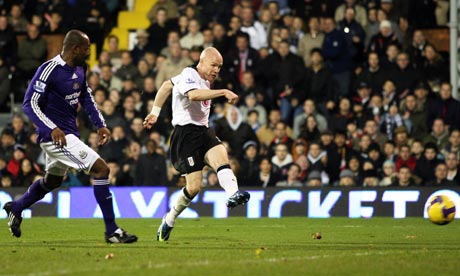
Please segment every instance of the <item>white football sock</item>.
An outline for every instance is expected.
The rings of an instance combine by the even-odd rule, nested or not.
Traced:
[[[220,167],[217,172],[217,176],[219,181],[220,186],[223,188],[229,197],[233,195],[237,190],[238,192],[238,186],[236,178],[233,172],[228,165],[223,165],[225,166]]]
[[[167,214],[165,218],[167,224],[172,227],[174,226],[176,219],[180,214],[184,210],[189,206],[192,200],[187,197],[184,193],[184,188],[179,195],[176,203],[170,210]]]

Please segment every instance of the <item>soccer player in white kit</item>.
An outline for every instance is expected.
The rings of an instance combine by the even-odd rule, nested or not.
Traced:
[[[171,160],[174,166],[180,173],[185,174],[186,184],[175,205],[164,217],[157,233],[157,241],[167,241],[175,223],[176,219],[183,210],[188,207],[193,198],[200,192],[202,183],[202,170],[205,165],[209,165],[216,171],[220,184],[229,196],[227,206],[232,208],[245,203],[249,200],[250,196],[247,192],[238,190],[238,185],[234,174],[230,167],[227,151],[208,124],[211,104],[212,99],[223,96],[232,104],[237,102],[238,96],[230,90],[224,89],[210,89],[210,84],[216,79],[223,64],[223,59],[217,48],[209,47],[202,51],[199,62],[196,68],[190,67],[185,68],[180,74],[163,83],[156,95],[151,113],[144,119],[144,126],[149,129],[156,123],[162,106],[172,92],[173,117],[172,122],[174,129],[171,140]]]

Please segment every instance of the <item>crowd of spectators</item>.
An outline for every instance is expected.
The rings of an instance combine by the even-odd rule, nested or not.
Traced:
[[[215,46],[224,56],[224,66],[212,88],[229,88],[241,97],[236,107],[219,100],[213,102],[210,126],[227,147],[240,186],[270,187],[373,186],[436,186],[459,185],[460,123],[460,103],[452,97],[452,88],[449,83],[448,56],[436,48],[424,34],[423,29],[446,26],[448,1],[386,0],[273,1],[223,0],[206,1],[192,0],[158,0],[146,16],[152,24],[146,29],[136,30],[136,44],[131,50],[119,50],[119,37],[108,35],[118,11],[127,8],[122,1],[94,1],[67,0],[25,1],[0,1],[0,104],[10,92],[21,95],[38,65],[45,61],[46,47],[40,34],[62,34],[72,28],[83,29],[98,46],[98,63],[88,70],[87,81],[113,135],[108,145],[99,148],[96,133],[83,111],[77,121],[82,138],[108,162],[111,169],[109,180],[114,186],[184,185],[184,180],[168,161],[168,141],[171,131],[171,101],[166,103],[154,128],[150,132],[143,129],[143,119],[150,110],[159,84],[179,73],[185,67],[198,62],[202,48]],[[9,125],[4,128],[0,138],[0,165],[2,186],[28,186],[35,176],[43,173],[44,156],[36,142],[34,129],[21,114],[16,114]],[[82,173],[69,171],[65,186],[89,185],[90,179]],[[215,172],[206,170],[203,186],[218,185]],[[108,47],[105,51],[101,48],[105,39]],[[17,40],[18,35],[25,35],[25,39]]]

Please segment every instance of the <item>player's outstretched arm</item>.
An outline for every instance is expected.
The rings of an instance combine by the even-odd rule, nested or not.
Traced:
[[[237,95],[233,92],[227,89],[195,89],[193,90],[192,90],[187,93],[188,97],[191,101],[199,101],[208,100],[224,96],[230,104],[235,104],[238,100],[238,95]]]
[[[154,102],[151,112],[147,115],[143,123],[144,127],[148,129],[149,129],[156,123],[162,107],[171,93],[173,88],[173,83],[169,80],[168,80],[164,82],[163,83],[158,91],[156,96]]]

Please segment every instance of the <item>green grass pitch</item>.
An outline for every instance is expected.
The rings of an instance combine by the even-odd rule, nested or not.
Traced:
[[[139,241],[134,244],[110,245],[105,243],[103,237],[103,221],[96,219],[62,219],[37,217],[25,220],[22,225],[23,235],[20,239],[10,236],[5,219],[0,220],[0,275],[215,275],[424,275],[458,275],[460,252],[460,222],[457,220],[448,225],[438,226],[420,218],[397,219],[383,218],[361,219],[336,218],[324,219],[311,219],[296,217],[277,219],[255,219],[237,218],[219,219],[207,218],[178,220],[169,242],[161,243],[154,239],[160,219],[119,219],[118,224],[139,237]],[[312,234],[321,232],[321,239],[313,239]]]

